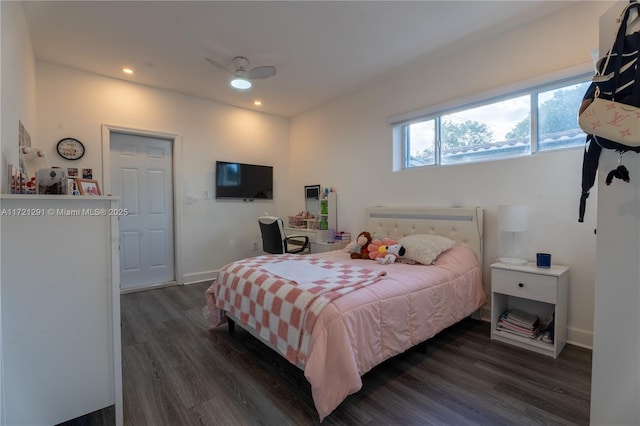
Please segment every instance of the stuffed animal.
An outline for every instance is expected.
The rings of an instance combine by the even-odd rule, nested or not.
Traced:
[[[394,244],[386,247],[386,252],[382,255],[377,257],[376,260],[379,264],[390,264],[396,262],[397,258],[404,255],[406,251],[402,245],[398,244]]]
[[[366,231],[362,231],[357,237],[355,241],[357,243],[350,249],[350,257],[353,259],[369,259],[369,253],[367,247],[371,242],[372,238],[370,233]]]
[[[369,254],[369,259],[376,260],[379,256],[383,256],[386,251],[386,247],[392,245],[397,244],[397,241],[396,241],[386,237],[381,239],[375,237],[367,247]]]

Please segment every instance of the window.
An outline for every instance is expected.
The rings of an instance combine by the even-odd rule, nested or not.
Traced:
[[[589,86],[592,73],[590,73],[509,93],[493,99],[468,104],[461,108],[448,108],[426,115],[418,113],[418,118],[401,117],[396,124],[391,119],[391,124],[400,128],[399,136],[402,140],[403,167],[407,168],[431,165],[459,164],[528,155],[532,153],[579,146],[583,146],[586,136],[578,126],[577,113],[584,94]]]

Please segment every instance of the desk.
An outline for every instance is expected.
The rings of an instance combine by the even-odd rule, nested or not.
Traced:
[[[301,228],[295,228],[285,227],[284,230],[286,236],[298,235],[307,236],[310,242],[315,242],[323,239],[318,237],[318,233],[323,231],[313,229]]]
[[[336,250],[342,249],[347,246],[347,243],[341,241],[337,241],[333,243],[323,242],[310,242],[310,253],[321,253]]]
[[[328,243],[328,231],[324,230],[309,229],[303,228],[290,228],[286,227],[284,228],[286,236],[299,235],[306,236],[309,238],[310,246],[310,253],[319,253],[345,248],[348,242],[337,241],[333,243]]]

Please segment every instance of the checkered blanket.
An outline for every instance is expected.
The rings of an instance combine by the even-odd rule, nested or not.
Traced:
[[[216,308],[228,312],[253,329],[291,362],[305,365],[311,332],[320,312],[328,303],[345,294],[373,283],[385,275],[385,271],[373,271],[368,269],[307,256],[286,255],[267,255],[250,258],[228,264],[220,270],[217,277],[214,296]],[[312,281],[294,281],[266,271],[280,262],[305,262],[313,266],[316,272],[320,267],[328,270],[325,277]],[[286,268],[287,263],[280,265]]]

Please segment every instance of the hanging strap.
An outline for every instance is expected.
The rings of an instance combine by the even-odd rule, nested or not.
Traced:
[[[590,194],[590,190],[594,185],[599,164],[599,159],[602,148],[594,139],[593,135],[587,135],[583,156],[582,177],[582,188],[579,206],[579,222],[583,222],[586,208],[586,201]]]
[[[615,61],[614,73],[612,81],[612,100],[616,99],[616,91],[619,86],[623,55],[629,17],[632,10],[636,10],[640,15],[640,3],[632,2],[625,7],[619,19],[620,23],[614,44],[608,53],[606,61],[602,70],[605,73],[609,62],[614,49],[616,54]],[[636,60],[633,93],[633,100],[632,104],[636,106],[640,106],[640,68],[638,64],[640,60],[640,42],[637,42],[635,47],[637,51]],[[636,38],[640,36],[636,32]]]

